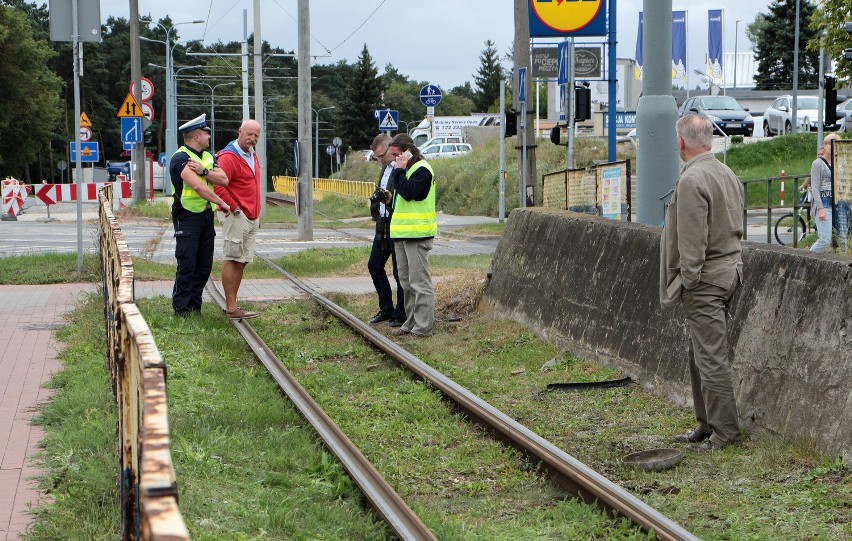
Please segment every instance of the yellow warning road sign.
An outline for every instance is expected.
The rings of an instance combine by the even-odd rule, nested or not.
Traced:
[[[91,121],[85,112],[82,112],[80,116],[80,126],[83,127],[92,127]]]
[[[118,118],[133,117],[143,117],[144,115],[142,109],[131,93],[128,93],[125,99],[118,109],[117,116]]]

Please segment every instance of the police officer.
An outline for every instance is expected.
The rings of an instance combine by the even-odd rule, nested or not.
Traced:
[[[228,186],[228,177],[217,164],[214,156],[206,150],[210,143],[210,129],[206,124],[206,114],[202,114],[178,127],[184,143],[171,158],[169,168],[174,198],[172,217],[175,231],[177,268],[172,300],[172,304],[175,314],[181,317],[194,313],[200,313],[203,289],[210,275],[212,268],[215,235],[212,204],[217,204],[226,217],[232,209],[213,191],[213,185]]]

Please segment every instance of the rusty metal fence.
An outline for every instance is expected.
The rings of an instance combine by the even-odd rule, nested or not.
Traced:
[[[543,176],[542,206],[598,215],[616,220],[631,221],[631,197],[632,185],[630,160],[600,164],[596,164],[582,169],[556,171]]]
[[[133,263],[124,236],[112,211],[112,186],[107,186],[99,192],[100,247],[108,362],[112,384],[118,407],[118,430],[120,442],[121,541],[148,540],[188,541],[190,537],[178,506],[178,493],[170,450],[166,387],[166,368],[149,328],[135,303]]]
[[[366,199],[372,194],[375,189],[375,184],[371,182],[356,181],[333,179],[313,178],[313,195],[315,200],[320,200],[329,195],[338,195],[362,198]],[[296,185],[298,184],[298,177],[284,176],[274,176],[273,183],[276,192],[286,196],[294,197]]]

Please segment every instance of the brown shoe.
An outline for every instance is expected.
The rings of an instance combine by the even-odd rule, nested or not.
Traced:
[[[406,335],[410,334],[411,331],[402,328],[398,328],[398,329],[392,332],[392,335],[397,337]]]
[[[258,316],[257,312],[246,311],[238,307],[235,311],[225,311],[225,316],[229,319],[233,320],[248,319],[254,318]]]
[[[713,432],[706,432],[697,426],[694,430],[686,434],[674,436],[674,441],[681,443],[699,443],[709,439]]]

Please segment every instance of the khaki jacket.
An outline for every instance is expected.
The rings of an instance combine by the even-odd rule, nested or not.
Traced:
[[[728,167],[717,160],[710,151],[694,157],[683,166],[679,180],[667,211],[660,247],[660,303],[664,308],[680,303],[681,291],[693,289],[700,281],[728,289],[736,278],[742,282],[742,250],[744,194],[742,184]]]

